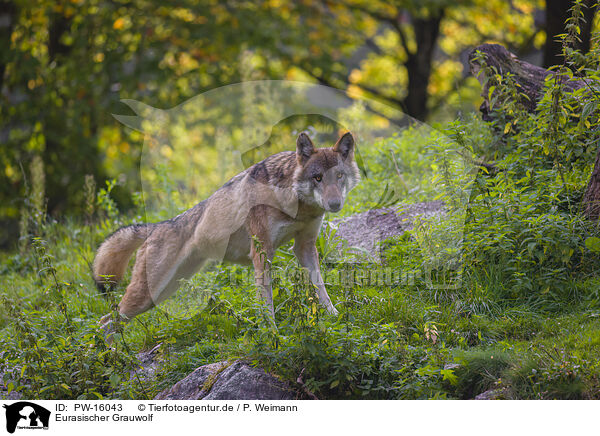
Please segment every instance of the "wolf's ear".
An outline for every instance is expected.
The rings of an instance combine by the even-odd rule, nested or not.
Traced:
[[[304,165],[315,151],[314,145],[311,140],[306,133],[303,132],[298,136],[297,141],[297,151],[296,151],[298,162],[302,165]]]
[[[340,153],[344,160],[348,158],[348,156],[352,156],[354,149],[354,139],[351,133],[347,132],[339,139],[333,148],[336,152]]]

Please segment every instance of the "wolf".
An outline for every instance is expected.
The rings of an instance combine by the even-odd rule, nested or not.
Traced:
[[[297,136],[296,151],[284,151],[273,155],[255,164],[233,177],[207,199],[172,219],[156,223],[131,225],[121,228],[105,239],[97,251],[93,265],[93,277],[101,292],[111,288],[123,278],[130,258],[137,251],[131,280],[118,306],[119,320],[113,320],[109,313],[100,321],[108,334],[114,330],[113,321],[127,322],[165,300],[177,290],[180,280],[192,277],[209,258],[253,266],[257,288],[273,319],[274,315],[270,271],[270,265],[277,248],[294,238],[294,253],[300,265],[308,270],[311,281],[316,288],[319,301],[330,314],[338,314],[327,293],[320,271],[316,242],[325,212],[340,212],[347,195],[360,181],[360,173],[354,157],[355,141],[352,133],[348,132],[339,138],[333,147],[316,148],[306,132]]]

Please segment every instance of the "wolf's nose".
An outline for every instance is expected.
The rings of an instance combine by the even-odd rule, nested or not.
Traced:
[[[335,212],[339,211],[340,210],[342,205],[340,200],[332,200],[328,202],[328,204],[330,211]]]

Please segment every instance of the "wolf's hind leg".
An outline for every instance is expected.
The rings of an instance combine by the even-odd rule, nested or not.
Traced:
[[[108,337],[116,331],[119,323],[123,321],[127,322],[165,300],[178,289],[180,280],[191,277],[204,263],[204,259],[197,252],[192,250],[188,252],[181,248],[175,249],[172,244],[165,244],[168,238],[148,239],[140,248],[137,254],[132,274],[132,278],[118,306],[119,319],[115,320],[110,316],[106,316],[100,321]],[[174,244],[179,248],[179,244]]]
[[[178,262],[158,264],[153,265],[154,270],[149,275],[146,259],[147,251],[143,245],[135,264],[131,281],[119,305],[119,314],[121,318],[128,321],[157,305],[172,295],[180,287],[180,280],[190,278],[206,261],[193,252]]]
[[[114,334],[119,330],[119,324],[123,322],[128,322],[136,316],[148,310],[154,306],[148,288],[146,272],[146,245],[144,244],[138,252],[134,266],[132,275],[132,279],[125,292],[118,307],[119,316],[116,320],[111,312],[100,319],[101,328],[104,332],[107,342],[112,343]]]
[[[147,271],[147,244],[144,244],[138,252],[134,266],[131,281],[127,287],[126,291],[122,298],[118,308],[120,317],[126,320],[130,320],[136,316],[152,308],[154,305],[149,289]]]

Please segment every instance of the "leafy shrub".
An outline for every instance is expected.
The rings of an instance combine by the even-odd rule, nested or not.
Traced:
[[[451,136],[458,142],[486,160],[494,161],[495,171],[480,170],[473,187],[463,245],[465,264],[470,266],[466,276],[476,282],[486,278],[495,300],[510,304],[525,302],[540,309],[559,310],[587,298],[586,293],[575,284],[577,280],[594,275],[600,266],[600,260],[586,245],[586,240],[598,237],[598,228],[580,214],[580,205],[600,139],[599,128],[598,92],[600,80],[597,70],[589,67],[598,63],[598,48],[584,56],[570,49],[579,12],[575,11],[564,39],[566,65],[559,67],[545,82],[543,95],[535,113],[528,113],[520,102],[519,91],[511,77],[488,69],[495,92],[493,119],[488,133],[468,127],[478,122],[470,121],[456,124],[450,131]],[[586,77],[586,86],[569,93],[562,83],[574,76],[574,72]],[[490,287],[491,278],[500,285]]]

